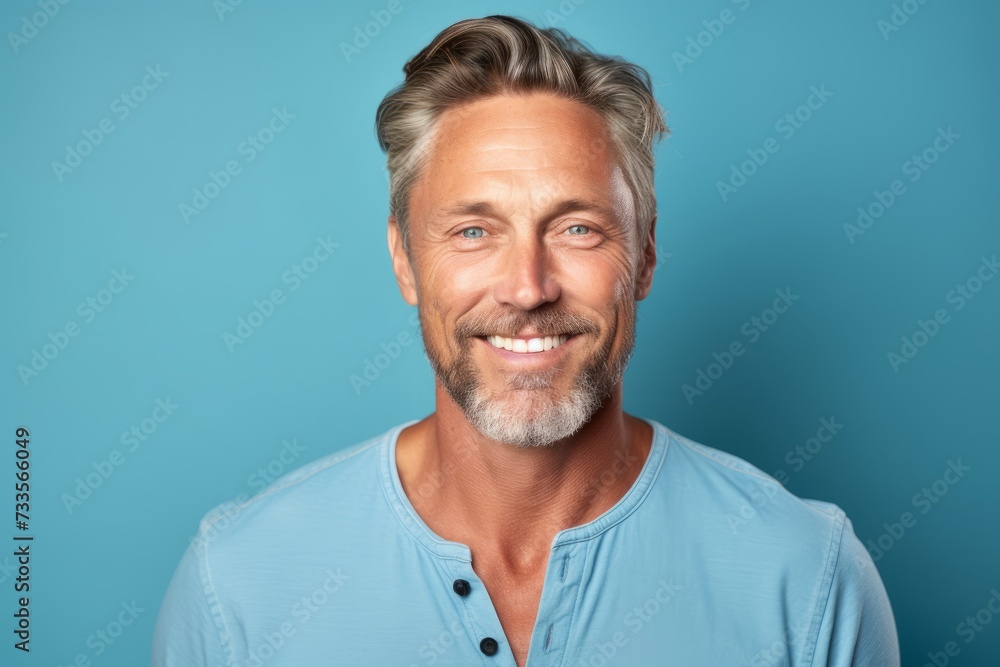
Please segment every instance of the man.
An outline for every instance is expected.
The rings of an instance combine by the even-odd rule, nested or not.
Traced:
[[[158,618],[153,665],[606,665],[869,665],[883,667],[900,664],[894,621],[882,581],[841,509],[831,504],[795,498],[773,479],[738,458],[690,441],[654,421],[633,417],[622,410],[622,377],[633,346],[636,303],[649,294],[656,260],[652,145],[667,130],[644,69],[598,55],[556,30],[541,30],[511,17],[495,16],[451,25],[405,66],[406,81],[383,100],[375,123],[390,173],[389,252],[402,297],[418,308],[423,339],[435,376],[436,412],[297,470],[244,504],[210,512],[177,570]],[[750,503],[757,513],[736,526],[732,518]]]

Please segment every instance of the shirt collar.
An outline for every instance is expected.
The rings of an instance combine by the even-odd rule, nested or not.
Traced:
[[[402,488],[396,464],[396,445],[401,431],[420,420],[412,420],[398,425],[386,433],[379,448],[380,474],[384,492],[395,514],[407,531],[421,544],[431,552],[443,558],[451,558],[471,563],[471,551],[467,545],[446,540],[434,533],[415,510]],[[553,548],[560,545],[591,539],[627,518],[644,500],[658,475],[664,461],[668,441],[666,428],[654,420],[644,419],[653,429],[652,444],[640,473],[628,491],[608,510],[590,522],[558,532],[553,541]]]

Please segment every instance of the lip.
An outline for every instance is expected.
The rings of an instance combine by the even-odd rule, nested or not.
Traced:
[[[495,347],[483,337],[476,337],[480,342],[507,364],[523,368],[543,367],[561,359],[566,353],[566,348],[574,344],[579,334],[570,335],[568,340],[558,347],[546,351],[529,353],[518,353]]]

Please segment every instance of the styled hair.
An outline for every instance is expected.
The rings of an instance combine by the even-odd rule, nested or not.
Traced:
[[[643,247],[656,211],[653,144],[669,131],[664,120],[664,111],[654,98],[648,71],[619,57],[597,54],[557,27],[540,29],[527,22],[510,16],[496,15],[483,18],[462,20],[446,28],[404,65],[405,80],[386,95],[377,108],[375,126],[378,143],[387,157],[390,211],[399,225],[405,250],[409,253],[408,206],[410,193],[419,176],[437,130],[437,122],[445,110],[472,101],[501,94],[548,92],[583,103],[598,112],[604,120],[613,151],[635,202],[639,247]],[[589,152],[605,139],[596,137]]]

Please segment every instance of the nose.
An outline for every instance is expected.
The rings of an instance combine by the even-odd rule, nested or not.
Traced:
[[[522,310],[531,310],[547,302],[554,302],[560,297],[560,287],[555,277],[549,251],[539,238],[526,238],[513,243],[504,250],[504,256],[500,262],[500,274],[495,283],[494,297],[498,304],[512,305]]]

